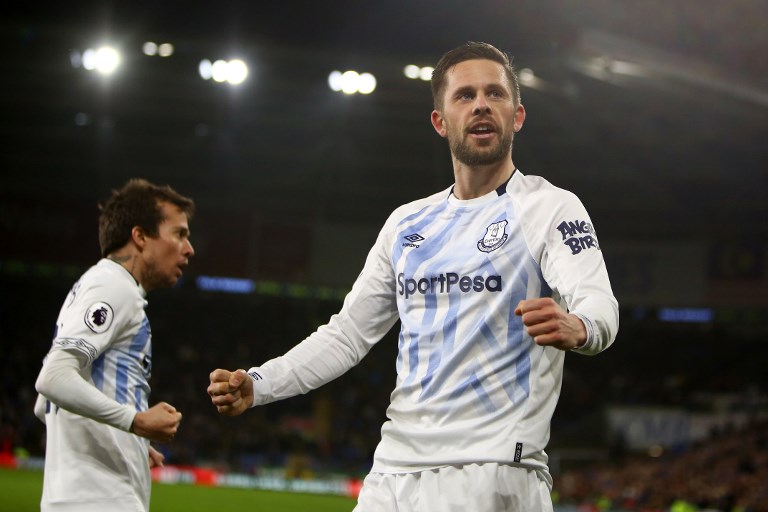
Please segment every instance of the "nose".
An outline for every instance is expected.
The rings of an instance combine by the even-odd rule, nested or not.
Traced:
[[[184,254],[188,257],[192,257],[195,253],[194,249],[189,239],[186,239]]]
[[[491,112],[490,107],[488,103],[484,94],[479,93],[475,98],[473,109],[473,115],[479,115],[488,114]]]

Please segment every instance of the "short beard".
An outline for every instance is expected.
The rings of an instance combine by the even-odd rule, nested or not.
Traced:
[[[143,276],[143,280],[145,284],[145,290],[148,291],[163,288],[172,288],[176,283],[175,279],[158,271],[151,265],[145,269]]]
[[[513,142],[514,133],[507,137],[501,137],[499,144],[492,147],[487,151],[483,151],[472,147],[467,143],[467,139],[462,139],[454,140],[449,137],[449,146],[452,153],[457,160],[463,164],[469,166],[478,166],[494,164],[499,162],[506,158],[510,158]]]

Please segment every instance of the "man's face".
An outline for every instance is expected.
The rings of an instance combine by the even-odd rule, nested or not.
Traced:
[[[142,285],[146,291],[158,288],[170,287],[176,284],[194,251],[189,239],[190,231],[189,231],[187,215],[176,206],[170,203],[162,202],[161,207],[164,218],[158,229],[158,234],[156,238],[146,237],[146,245],[143,252],[144,266]]]
[[[511,157],[511,151],[514,133],[521,128],[525,115],[522,105],[515,105],[512,89],[502,65],[493,61],[484,59],[476,59],[462,62],[450,69],[446,75],[446,85],[444,93],[442,111],[434,111],[432,115],[433,125],[440,135],[447,138],[451,152],[458,161],[469,166],[478,166],[494,164]]]

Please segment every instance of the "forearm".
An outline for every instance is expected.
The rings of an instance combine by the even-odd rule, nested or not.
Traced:
[[[364,344],[355,343],[339,330],[337,315],[327,324],[283,355],[251,369],[259,373],[262,378],[254,380],[254,405],[260,405],[306,393],[340,376],[357,364],[371,348]]]
[[[395,299],[393,272],[390,263],[387,249],[391,244],[385,235],[387,231],[383,230],[374,246],[370,251],[363,270],[356,280],[339,313],[332,316],[329,322],[285,354],[249,371],[253,380],[254,390],[254,405],[259,405],[305,393],[335,379],[357,364],[397,321],[398,315]]]
[[[80,376],[80,372],[84,365],[80,355],[64,350],[56,350],[50,353],[36,382],[36,388],[38,392],[55,405],[68,411],[114,427],[126,431],[130,430],[136,411],[129,406],[122,405],[106,396]]]

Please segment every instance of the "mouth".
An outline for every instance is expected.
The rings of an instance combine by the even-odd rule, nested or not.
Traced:
[[[467,133],[474,138],[483,139],[489,138],[493,136],[496,132],[496,128],[492,123],[484,122],[479,122],[481,123],[476,123],[469,127]]]

